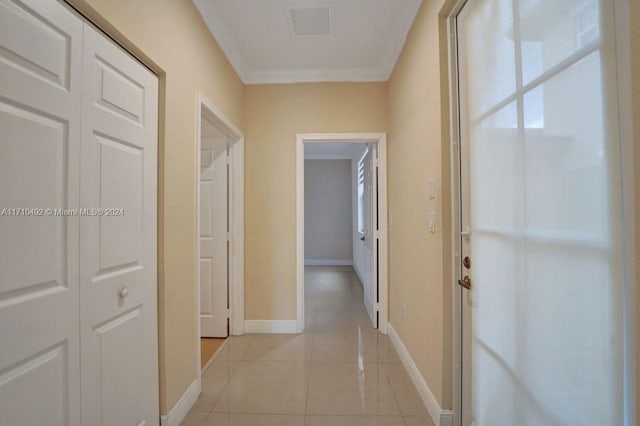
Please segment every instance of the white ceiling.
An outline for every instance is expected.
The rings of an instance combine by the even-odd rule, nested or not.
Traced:
[[[389,77],[405,42],[406,36],[422,0],[194,0],[207,25],[243,82],[248,84],[326,81],[386,81]],[[312,33],[311,35],[296,35],[295,32]]]

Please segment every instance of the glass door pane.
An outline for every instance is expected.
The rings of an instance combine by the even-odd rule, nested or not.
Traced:
[[[618,141],[607,130],[606,94],[600,0],[469,0],[458,17],[462,175],[462,226],[470,228],[470,238],[463,240],[463,256],[470,256],[472,268],[462,270],[470,276],[473,287],[463,298],[463,309],[470,331],[463,345],[469,352],[468,362],[463,362],[463,385],[470,388],[471,402],[463,416],[464,425],[622,425],[623,401],[622,354],[622,284],[620,261],[621,241],[618,211],[620,193]]]

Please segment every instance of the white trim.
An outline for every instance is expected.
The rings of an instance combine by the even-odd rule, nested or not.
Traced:
[[[353,266],[353,261],[350,259],[309,259],[305,258],[304,263],[305,265],[314,266]]]
[[[390,76],[385,66],[378,68],[336,69],[315,69],[297,70],[289,69],[265,71],[247,71],[240,77],[245,84],[283,84],[313,82],[384,82],[388,80]],[[396,64],[394,63],[391,68]]]
[[[451,190],[451,221],[452,227],[451,242],[452,254],[451,259],[452,281],[449,285],[452,296],[451,306],[452,310],[452,362],[453,367],[452,382],[453,406],[453,420],[452,425],[460,426],[462,421],[462,397],[463,393],[462,384],[462,311],[463,294],[462,288],[456,284],[458,279],[462,279],[459,255],[462,249],[460,235],[460,198],[461,194],[459,141],[460,141],[458,106],[459,101],[458,94],[459,89],[457,76],[458,62],[456,24],[456,18],[467,0],[458,0],[452,9],[447,20],[448,46],[449,82],[450,124],[450,154],[451,170],[450,174]]]
[[[332,154],[334,155],[329,154],[325,155],[326,154],[305,154],[304,160],[353,160],[353,156],[352,155],[342,154]]]
[[[388,314],[388,243],[387,226],[388,222],[387,171],[387,160],[386,133],[329,133],[323,134],[316,133],[312,134],[296,134],[296,303],[297,333],[304,332],[304,193],[304,143],[376,143],[378,147],[378,163],[379,171],[378,194],[378,211],[380,228],[379,233],[380,248],[379,255],[379,317],[378,330],[383,334],[387,334]]]
[[[635,174],[634,153],[635,147],[634,134],[632,95],[630,21],[630,0],[614,0],[613,5],[613,18],[614,24],[617,95],[619,124],[619,136],[621,143],[621,156],[623,203],[622,209],[624,217],[624,257],[626,292],[624,306],[625,333],[624,358],[625,416],[624,420],[626,425],[636,425],[640,419],[639,408],[637,405],[638,397],[637,369],[640,358],[637,352],[638,344],[637,340],[638,315],[637,306],[638,289],[636,263],[635,218],[637,213],[635,206]]]
[[[185,392],[171,409],[168,414],[160,416],[160,426],[179,426],[186,417],[193,406],[196,402],[201,392],[201,387],[200,376],[198,373],[198,378],[192,382]]]
[[[230,249],[232,258],[230,272],[230,309],[230,335],[240,335],[244,334],[244,137],[241,137],[237,142],[232,145],[230,150],[231,158],[231,181],[232,185],[231,204],[231,215],[232,219],[231,228],[231,242]]]
[[[388,335],[396,351],[419,394],[435,426],[448,426],[453,425],[454,416],[453,411],[442,409],[439,404],[433,393],[424,379],[406,347],[401,339],[390,322],[388,325]]]
[[[231,146],[230,153],[232,158],[230,179],[231,201],[229,214],[232,228],[230,249],[231,265],[229,272],[229,318],[231,334],[235,335],[244,334],[244,136],[231,120],[226,117],[218,108],[209,101],[203,93],[197,91],[196,98],[196,129],[194,177],[196,198],[195,221],[195,252],[194,265],[196,273],[196,281],[195,285],[196,299],[195,319],[196,323],[196,345],[197,351],[195,363],[196,380],[198,384],[198,395],[201,387],[201,334],[199,305],[200,307],[200,270],[199,266],[200,248],[200,199],[199,194],[200,176],[201,125],[203,116],[228,138]]]
[[[251,67],[243,56],[222,16],[217,10],[214,2],[203,0],[195,0],[196,7],[200,12],[209,30],[214,37],[219,46],[244,84],[278,84],[312,82],[386,82],[390,78],[399,57],[404,47],[408,34],[422,2],[416,2],[410,16],[410,25],[393,25],[390,31],[388,39],[396,41],[393,46],[385,46],[385,53],[378,66],[362,68],[336,69],[300,69],[256,70]]]
[[[297,324],[296,320],[244,320],[244,326],[245,332],[251,334],[293,334],[297,333]]]

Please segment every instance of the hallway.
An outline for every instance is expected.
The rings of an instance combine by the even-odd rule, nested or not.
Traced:
[[[413,426],[432,425],[420,398],[387,336],[382,335],[372,328],[364,307],[362,286],[351,267],[306,266],[305,271],[305,333],[297,335],[247,335],[230,337],[228,343],[202,377],[202,394],[185,420],[182,426],[352,426]]]

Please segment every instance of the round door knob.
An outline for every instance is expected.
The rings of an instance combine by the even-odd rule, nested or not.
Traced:
[[[126,298],[128,296],[129,292],[127,288],[125,287],[121,289],[119,294],[122,299]]]

